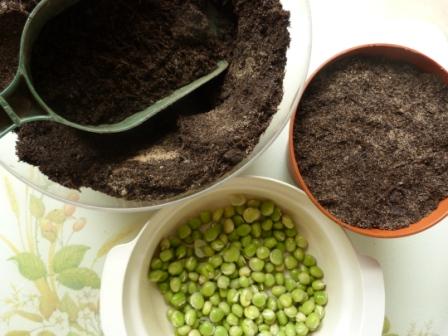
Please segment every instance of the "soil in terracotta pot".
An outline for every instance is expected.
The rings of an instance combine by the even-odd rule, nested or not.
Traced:
[[[221,77],[134,130],[114,135],[98,135],[82,132],[49,122],[37,122],[23,126],[18,133],[17,153],[20,159],[37,166],[51,179],[71,188],[88,187],[116,196],[136,200],[160,200],[197,190],[212,183],[229,171],[252,151],[276,111],[281,99],[287,48],[289,44],[289,14],[283,10],[278,0],[247,1],[243,0],[225,1],[198,0],[184,1],[161,0],[107,2],[115,8],[123,8],[118,15],[107,16],[106,1],[82,2],[83,15],[89,15],[89,8],[104,8],[104,12],[99,12],[95,23],[88,23],[77,16],[58,24],[90,27],[100,23],[120,26],[116,36],[103,35],[97,41],[91,37],[63,42],[73,50],[74,55],[69,55],[63,50],[54,50],[54,57],[49,52],[47,60],[38,58],[33,61],[33,70],[39,90],[64,115],[80,122],[99,122],[103,120],[117,120],[148,105],[148,98],[154,99],[170,88],[214,68],[217,60],[224,58],[231,62],[228,71]],[[89,57],[86,51],[75,50],[69,43],[76,43],[84,48],[90,45],[85,41],[96,41],[113,55],[112,59],[105,54]],[[210,38],[206,21],[209,16],[217,16],[219,24],[211,29],[219,32]],[[75,68],[70,68],[65,64],[54,64],[64,54]],[[111,100],[102,100],[94,96],[94,92],[110,96]],[[116,89],[121,79],[125,79],[123,91]],[[45,68],[55,72],[46,75],[38,71]],[[102,27],[93,31],[108,32],[111,27]],[[126,35],[134,39],[131,46],[126,44]],[[91,49],[96,52],[103,49],[91,44]],[[51,43],[41,42],[42,51]],[[142,30],[144,34],[134,34],[137,28]],[[153,22],[146,22],[141,16],[150,18]],[[132,3],[140,9],[127,8]],[[63,83],[62,78],[68,78],[70,83]],[[157,10],[157,16],[147,9]],[[130,26],[122,26],[120,22],[127,22]],[[52,30],[47,28],[44,34],[49,34]],[[55,90],[54,82],[60,83]],[[75,35],[77,31],[68,29]],[[140,22],[141,26],[132,26]]]
[[[434,75],[421,72],[415,66],[372,57],[358,56],[339,61],[328,67],[317,76],[308,87],[299,107],[294,130],[295,152],[300,171],[311,191],[321,204],[342,221],[363,228],[398,229],[420,220],[434,210],[440,202],[448,196],[448,87]]]

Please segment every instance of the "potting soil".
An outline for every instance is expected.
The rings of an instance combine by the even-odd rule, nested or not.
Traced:
[[[17,154],[21,160],[37,166],[52,180],[71,188],[89,187],[114,196],[135,200],[159,200],[193,192],[214,182],[250,154],[269,123],[281,100],[286,54],[289,43],[289,14],[283,10],[278,0],[244,1],[211,1],[133,0],[129,1],[81,1],[82,17],[72,17],[58,24],[80,28],[101,25],[115,25],[122,27],[117,36],[109,36],[76,38],[77,30],[68,29],[73,40],[64,42],[75,54],[69,55],[63,50],[45,53],[48,59],[37,58],[32,62],[38,90],[61,114],[80,122],[92,123],[117,120],[140,109],[152,99],[164,94],[164,90],[180,84],[214,68],[216,61],[223,58],[230,62],[229,69],[224,75],[139,127],[128,132],[110,135],[98,135],[79,131],[52,122],[37,122],[25,125],[18,132]],[[44,30],[45,38],[60,37],[58,30]],[[113,15],[102,5],[106,2],[121,10]],[[104,8],[104,12],[96,12],[95,23],[85,21],[92,20],[89,9]],[[210,17],[217,17],[218,24],[211,27],[213,34],[210,38]],[[73,46],[91,47],[91,58],[85,50],[77,50]],[[108,32],[112,27],[94,28],[93,32]],[[53,42],[40,41],[41,52]],[[39,73],[39,68],[55,72],[50,74]],[[141,16],[156,20],[157,24],[145,21]],[[129,47],[125,37],[135,38]],[[63,56],[70,58],[66,64],[57,64],[64,61]],[[109,51],[113,58],[108,58],[104,50]],[[90,45],[94,40],[101,45]],[[149,9],[159,11],[151,14]],[[123,21],[131,26],[122,26]],[[151,87],[154,95],[148,93]]]
[[[25,12],[23,7],[21,7],[16,3],[11,3],[8,1],[0,1],[0,92],[4,90],[12,81],[16,73],[18,65],[18,58],[20,42],[20,38],[23,27],[27,18],[27,13]]]
[[[349,224],[364,228],[398,229],[418,221],[434,210],[442,200],[448,197],[448,87],[436,76],[421,71],[412,65],[395,62],[380,58],[358,56],[339,61],[322,71],[309,85],[299,107],[294,130],[295,152],[300,171],[311,191],[322,205],[338,218]]]

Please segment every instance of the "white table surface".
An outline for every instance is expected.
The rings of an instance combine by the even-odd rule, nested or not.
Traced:
[[[148,214],[117,215],[67,207],[32,190],[0,168],[0,281],[0,335],[16,336],[87,335],[101,335],[98,311],[98,288],[105,255],[115,245],[133,238],[143,224]],[[391,240],[366,238],[352,233],[347,233],[358,252],[375,257],[383,267],[386,284],[386,312],[391,325],[387,335],[414,336],[448,336],[448,264],[448,218],[434,227],[415,236]],[[313,49],[311,70],[335,52],[357,44],[372,42],[392,42],[404,44],[423,51],[448,68],[448,1],[364,0],[311,0],[313,19]],[[286,128],[272,146],[243,173],[267,176],[293,183],[287,168],[287,130]],[[60,274],[52,271],[55,258],[59,260],[64,253],[62,265],[75,264],[76,280],[70,282],[60,278]],[[33,279],[43,270],[48,275],[45,281]],[[18,255],[15,261],[9,259]]]
[[[410,237],[390,240],[369,238],[347,232],[356,249],[362,254],[370,255],[379,261],[384,271],[386,287],[386,314],[391,324],[390,333],[405,336],[448,336],[448,258],[448,217],[428,231]],[[347,48],[366,43],[384,42],[403,44],[426,53],[447,68],[448,64],[448,0],[430,1],[380,0],[363,1],[347,0],[341,1],[311,0],[313,24],[313,46],[310,73],[319,65],[334,54]],[[250,174],[267,176],[293,183],[286,164],[288,158],[287,153],[288,129],[286,128],[275,142],[245,173]]]

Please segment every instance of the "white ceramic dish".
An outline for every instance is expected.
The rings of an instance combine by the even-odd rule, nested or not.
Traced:
[[[169,204],[192,198],[200,192],[204,192],[212,187],[220,184],[232,176],[239,173],[268,147],[277,137],[289,119],[292,112],[296,109],[308,69],[311,47],[311,17],[308,0],[280,0],[284,8],[290,12],[290,25],[289,29],[291,41],[287,53],[287,61],[283,83],[283,98],[270,124],[261,137],[257,145],[249,155],[225,175],[210,185],[204,186],[200,191],[181,194],[169,199],[159,201],[145,202],[129,201],[109,196],[103,193],[95,191],[89,188],[81,188],[79,201],[74,201],[69,196],[70,190],[50,180],[36,168],[19,160],[15,151],[15,143],[18,135],[11,133],[0,139],[0,163],[10,172],[24,182],[43,193],[53,198],[79,206],[110,211],[130,212],[155,210]]]
[[[300,231],[309,241],[311,253],[316,256],[320,266],[324,269],[329,300],[324,321],[316,336],[377,336],[381,334],[385,306],[384,285],[382,272],[377,262],[369,258],[358,256],[342,229],[332,222],[315,207],[302,191],[288,184],[265,178],[246,177],[232,179],[221,187],[174,207],[167,207],[155,214],[148,222],[135,240],[127,244],[115,247],[108,255],[103,271],[101,293],[101,318],[103,330],[106,336],[138,335],[163,336],[170,336],[174,334],[166,318],[167,306],[157,288],[147,280],[147,273],[150,260],[161,238],[165,237],[186,220],[204,209],[211,209],[228,204],[230,195],[243,194],[259,198],[267,198],[273,200],[294,218]]]

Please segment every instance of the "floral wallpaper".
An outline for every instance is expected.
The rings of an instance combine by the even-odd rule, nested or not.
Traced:
[[[133,216],[128,216],[129,220],[117,224],[89,217],[115,217],[107,214],[98,214],[48,199],[20,183],[10,176],[0,172],[0,221],[0,272],[1,276],[0,305],[0,334],[8,336],[102,335],[99,317],[99,289],[101,285],[101,271],[104,258],[110,249],[117,244],[129,240],[136,235],[143,223],[142,219],[132,224]],[[78,194],[74,192],[66,196],[73,200],[78,199]],[[85,238],[92,235],[93,231],[97,233],[93,242]]]
[[[400,335],[407,336],[441,336],[440,334],[433,332],[433,325],[432,320],[424,323],[420,323],[414,322],[410,324],[409,329],[406,333]],[[401,336],[397,333],[393,332],[393,329],[389,320],[386,316],[385,318],[383,328],[382,336]]]

